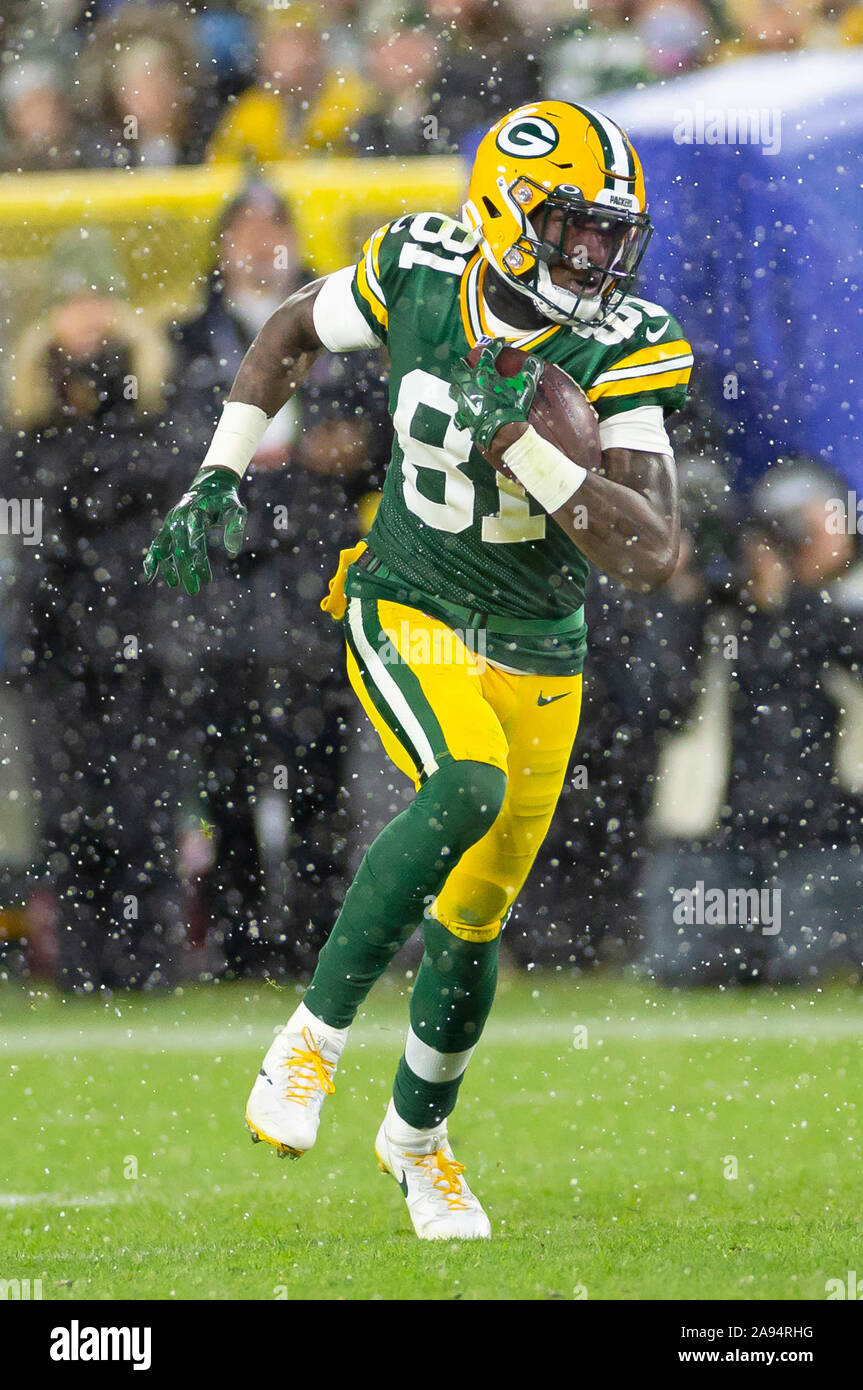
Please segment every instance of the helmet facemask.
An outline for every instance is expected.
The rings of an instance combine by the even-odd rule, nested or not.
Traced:
[[[502,272],[509,285],[531,298],[545,318],[560,324],[590,323],[598,326],[633,287],[638,268],[653,230],[647,211],[638,211],[634,197],[632,208],[608,207],[598,201],[588,202],[576,188],[561,184],[531,209],[532,222],[517,203],[535,200],[536,193],[546,191],[523,176],[506,189],[506,202],[513,211],[517,210],[524,230],[503,257]],[[606,240],[605,257],[599,262],[591,260],[578,235],[588,229],[600,232]],[[583,285],[568,287],[556,284],[551,275],[554,267],[564,265],[577,274]],[[534,263],[521,271],[520,267],[527,258]],[[525,188],[519,199],[520,186]]]

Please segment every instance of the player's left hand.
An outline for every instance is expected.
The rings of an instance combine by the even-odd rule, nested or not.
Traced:
[[[496,434],[508,423],[526,421],[544,366],[539,358],[527,357],[521,372],[516,377],[503,377],[498,372],[495,360],[505,344],[504,338],[496,338],[483,347],[475,368],[461,361],[452,370],[449,394],[458,406],[455,416],[456,427],[469,431],[476,447],[487,451]]]

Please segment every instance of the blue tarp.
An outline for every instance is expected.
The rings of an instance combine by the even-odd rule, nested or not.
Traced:
[[[662,303],[679,317],[695,348],[698,388],[737,430],[734,448],[741,458],[741,482],[754,477],[783,453],[805,453],[828,462],[863,492],[863,53],[792,54],[740,60],[639,91],[611,94],[594,102],[626,128],[644,163],[655,233],[646,258],[638,293]],[[761,129],[775,153],[766,153],[764,143],[679,143],[689,134],[719,133],[731,114],[759,111]],[[726,399],[722,383],[735,372],[737,399]],[[739,118],[747,136],[754,127]]]

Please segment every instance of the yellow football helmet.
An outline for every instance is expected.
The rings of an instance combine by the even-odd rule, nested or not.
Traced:
[[[480,141],[462,214],[488,262],[509,285],[532,299],[544,317],[558,323],[600,323],[630,289],[652,231],[645,200],[645,189],[640,160],[622,129],[610,119],[586,105],[550,100],[526,105],[502,117]],[[604,263],[595,263],[583,253],[577,259],[565,248],[573,242],[570,228],[598,227],[608,248]],[[582,273],[578,291],[556,284],[550,272],[557,264]]]

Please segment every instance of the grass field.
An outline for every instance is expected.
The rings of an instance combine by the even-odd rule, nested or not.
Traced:
[[[288,1299],[825,1298],[825,1281],[863,1268],[863,1014],[860,991],[696,993],[680,996],[610,978],[574,983],[536,974],[503,980],[485,1039],[471,1066],[450,1135],[493,1221],[492,1242],[444,1246],[415,1241],[399,1188],[379,1173],[371,1150],[405,1032],[406,996],[398,982],[383,982],[358,1021],[315,1150],[298,1162],[280,1161],[271,1149],[251,1145],[242,1122],[244,1100],[272,1031],[290,1012],[297,994],[256,983],[189,989],[179,995],[68,1001],[7,986],[0,996],[0,1277],[42,1278],[44,1299]]]

